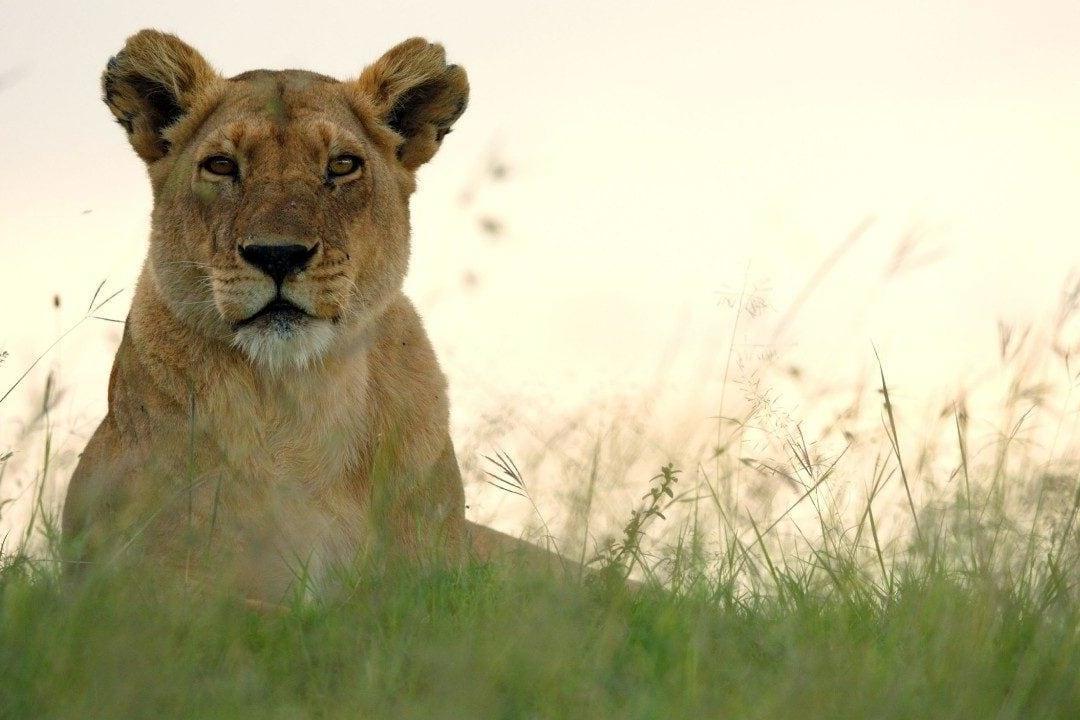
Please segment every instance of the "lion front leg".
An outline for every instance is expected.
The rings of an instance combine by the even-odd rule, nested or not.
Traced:
[[[427,468],[419,469],[382,457],[374,463],[371,475],[372,495],[370,511],[375,532],[378,560],[404,561],[409,563],[459,565],[467,558],[467,537],[464,510],[464,493],[460,473],[452,443],[447,435],[442,451],[435,462]]]

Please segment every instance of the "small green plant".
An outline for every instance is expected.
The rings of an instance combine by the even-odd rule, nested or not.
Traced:
[[[650,490],[642,496],[643,504],[632,512],[629,520],[624,527],[621,538],[609,541],[593,561],[607,567],[618,568],[624,578],[628,578],[636,566],[647,574],[651,574],[651,565],[642,547],[649,524],[656,518],[666,520],[663,509],[675,500],[674,486],[678,481],[678,473],[673,464],[666,464],[650,481]]]

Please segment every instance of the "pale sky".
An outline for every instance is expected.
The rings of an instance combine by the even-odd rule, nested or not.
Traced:
[[[451,59],[469,70],[471,105],[439,155],[422,172],[414,206],[414,257],[407,289],[420,307],[451,382],[456,434],[465,438],[483,417],[511,400],[537,425],[602,398],[631,397],[662,375],[675,414],[706,418],[730,341],[750,360],[815,270],[862,220],[874,220],[807,301],[781,340],[783,358],[825,382],[848,383],[865,374],[875,342],[908,403],[931,401],[995,362],[997,320],[1038,321],[1052,311],[1066,273],[1080,265],[1080,4],[1073,2],[629,2],[183,2],[0,2],[0,246],[3,250],[0,347],[11,355],[0,368],[3,389],[83,310],[95,287],[131,288],[145,249],[150,196],[144,170],[99,98],[99,72],[128,35],[147,25],[176,33],[229,75],[253,68],[299,67],[350,77],[399,40],[418,34],[444,43]],[[58,364],[75,445],[104,412],[105,381],[119,326],[93,320],[72,333],[2,409],[1,440],[10,442],[18,414]],[[769,308],[733,329],[735,313],[724,300],[745,285],[764,294]],[[469,207],[460,202],[495,147],[510,167],[505,183],[481,183]],[[934,262],[884,277],[901,238],[913,231],[922,239],[915,256]],[[499,219],[506,231],[494,241],[478,227],[485,216]],[[122,293],[107,314],[122,319],[130,293]],[[59,318],[50,304],[54,292],[65,299]]]

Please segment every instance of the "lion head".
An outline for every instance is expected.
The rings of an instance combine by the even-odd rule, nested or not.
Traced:
[[[469,87],[464,69],[446,63],[443,47],[415,38],[397,45],[354,79],[343,81],[303,70],[252,70],[228,79],[218,74],[199,53],[172,35],[146,29],[131,37],[103,73],[104,98],[138,155],[146,162],[153,190],[152,232],[145,276],[174,315],[199,333],[239,349],[258,365],[277,370],[304,366],[357,336],[400,290],[409,259],[409,197],[415,188],[414,171],[433,156],[466,106]]]

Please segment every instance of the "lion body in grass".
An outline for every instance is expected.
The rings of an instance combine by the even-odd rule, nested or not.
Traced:
[[[154,198],[149,249],[110,376],[108,413],[90,440],[71,479],[63,515],[63,534],[74,566],[102,563],[136,552],[193,574],[229,575],[250,597],[272,598],[360,560],[394,558],[459,562],[475,552],[484,557],[508,537],[466,522],[462,483],[450,436],[447,385],[418,315],[401,290],[409,258],[409,206],[417,168],[432,157],[467,103],[468,83],[463,69],[446,63],[442,47],[414,38],[393,48],[353,80],[341,81],[307,71],[254,71],[223,78],[194,50],[172,35],[146,29],[130,38],[102,75],[105,100],[148,169]]]

